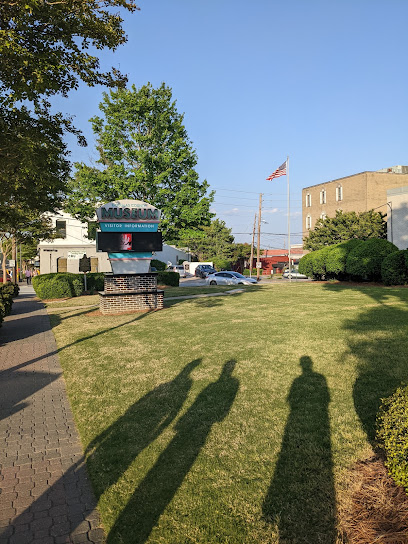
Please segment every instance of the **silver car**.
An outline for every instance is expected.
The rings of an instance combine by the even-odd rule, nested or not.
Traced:
[[[285,271],[282,276],[285,279],[290,279],[288,278],[295,279],[308,279],[308,276],[302,274],[297,271],[299,270],[294,269],[290,272],[290,274],[288,270]]]
[[[223,271],[210,274],[206,277],[206,283],[210,285],[240,285],[238,284],[246,285],[250,285],[258,283],[256,279],[247,277],[237,272],[231,271]]]

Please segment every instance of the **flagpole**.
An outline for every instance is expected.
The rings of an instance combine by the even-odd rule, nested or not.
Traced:
[[[289,280],[291,283],[291,254],[290,233],[290,193],[289,172],[289,156],[287,156],[286,168],[287,184],[287,198],[288,220],[288,248],[289,270]]]

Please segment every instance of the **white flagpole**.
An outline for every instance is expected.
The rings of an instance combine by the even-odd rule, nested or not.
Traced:
[[[288,220],[288,248],[289,270],[289,281],[291,281],[291,253],[290,232],[290,194],[289,173],[289,156],[287,156],[286,166],[287,186],[287,198]]]

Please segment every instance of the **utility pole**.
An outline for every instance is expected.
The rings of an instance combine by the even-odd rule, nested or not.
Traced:
[[[257,253],[257,281],[259,281],[260,271],[260,239],[261,231],[260,233],[261,226],[261,222],[262,202],[262,198],[263,194],[261,193],[260,192],[259,199],[259,203],[258,224],[258,232]]]
[[[255,213],[254,221],[252,237],[251,249],[250,260],[250,271],[249,276],[252,277],[253,260],[254,248],[255,231],[256,225],[256,220],[257,216]]]

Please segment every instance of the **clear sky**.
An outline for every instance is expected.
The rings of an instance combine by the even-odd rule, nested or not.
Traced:
[[[198,173],[216,192],[213,211],[231,227],[237,242],[249,242],[260,193],[264,193],[262,248],[284,248],[287,229],[286,176],[270,182],[264,179],[290,156],[291,243],[301,242],[301,189],[305,187],[368,170],[375,170],[400,164],[408,164],[407,147],[408,106],[407,33],[408,5],[407,0],[252,0],[139,0],[140,12],[124,15],[128,42],[114,53],[102,52],[102,66],[118,66],[138,88],[149,81],[156,87],[164,82],[172,88],[178,111],[185,114],[185,125],[198,157]],[[88,163],[96,158],[89,118],[97,113],[104,88],[82,86],[68,98],[55,101],[60,110],[75,116],[75,123],[87,136],[89,146],[83,150],[70,140],[71,158]]]

